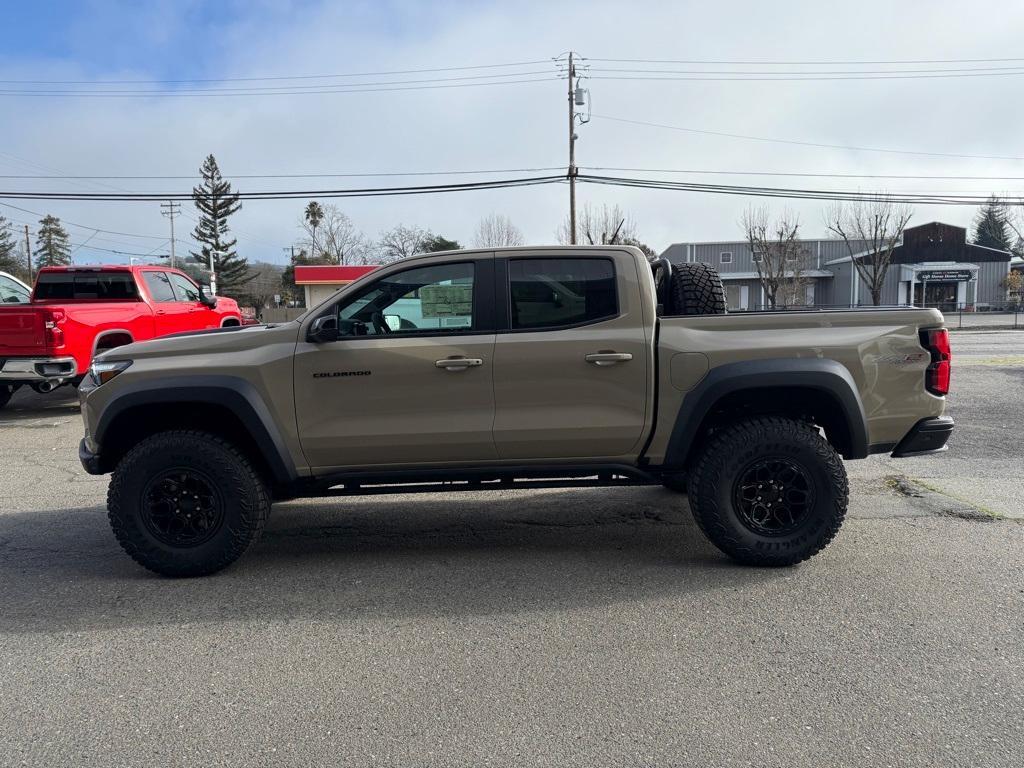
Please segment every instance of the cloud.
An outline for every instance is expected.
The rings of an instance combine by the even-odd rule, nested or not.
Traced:
[[[91,20],[75,17],[64,30],[69,54],[59,56],[24,50],[0,60],[0,78],[101,78],[246,77],[380,71],[548,59],[571,47],[589,57],[740,60],[884,60],[999,57],[1013,55],[1023,10],[1007,4],[997,25],[988,14],[965,14],[959,2],[930,3],[926,15],[908,4],[869,2],[846,7],[803,1],[786,4],[746,3],[290,3],[228,4],[211,16],[206,4],[161,3],[144,10],[94,3]],[[491,87],[305,96],[123,99],[3,99],[6,118],[0,128],[0,173],[38,173],[40,166],[73,174],[178,174],[195,172],[206,153],[215,153],[225,175],[286,172],[343,173],[556,166],[566,164],[566,98],[562,81]],[[958,79],[789,82],[670,82],[590,80],[593,108],[599,114],[710,130],[824,143],[1013,156],[1022,107],[1011,97],[1020,77]],[[1006,175],[1024,175],[1024,163],[930,158],[789,146],[679,132],[597,120],[579,128],[579,165],[750,171]],[[568,189],[559,186],[479,193],[339,201],[342,207],[370,236],[397,222],[416,224],[468,243],[479,217],[495,211],[508,214],[534,243],[550,242],[567,208]],[[617,202],[634,215],[643,238],[659,249],[674,241],[737,238],[744,198],[580,186],[580,202]],[[244,254],[256,259],[284,260],[283,248],[298,238],[297,222],[305,201],[247,202],[234,222]],[[20,205],[106,229],[162,236],[167,226],[156,203],[33,203]],[[10,180],[4,186],[43,188],[182,190],[187,181],[30,182]],[[887,181],[888,189],[999,191],[1020,186],[1019,182]],[[770,178],[757,181],[782,186],[878,189],[878,181]],[[235,181],[236,188],[350,186],[353,179]],[[974,209],[919,207],[915,220],[969,221]],[[808,235],[821,234],[821,203],[790,202],[802,215]],[[752,181],[741,176],[710,179],[723,183]],[[123,246],[147,241],[119,238]]]

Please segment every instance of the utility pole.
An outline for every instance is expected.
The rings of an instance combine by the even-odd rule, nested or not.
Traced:
[[[577,171],[575,163],[575,142],[576,136],[574,128],[575,124],[574,83],[575,76],[574,59],[574,54],[571,50],[568,55],[568,96],[569,118],[568,122],[569,140],[569,162],[568,171],[570,194],[570,219],[569,223],[570,235],[570,244],[575,245],[577,241],[576,212],[576,181]]]
[[[29,284],[32,285],[33,281],[33,273],[32,254],[30,242],[28,225],[26,224],[24,227],[26,249],[26,253],[28,265],[28,270]]]
[[[170,265],[172,268],[176,267],[175,241],[174,222],[175,217],[180,214],[180,203],[169,201],[170,202],[160,204],[162,215],[167,216],[170,221],[170,233],[171,237],[170,244]]]

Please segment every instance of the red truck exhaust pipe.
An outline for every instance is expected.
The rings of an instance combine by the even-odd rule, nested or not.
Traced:
[[[948,394],[950,386],[951,370],[951,349],[948,329],[921,330],[921,345],[931,353],[931,362],[926,370],[925,385],[928,392],[938,396],[944,396]]]

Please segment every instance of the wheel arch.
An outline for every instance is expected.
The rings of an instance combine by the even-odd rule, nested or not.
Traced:
[[[297,480],[298,474],[284,440],[262,398],[252,385],[241,379],[225,376],[198,376],[194,377],[176,377],[129,387],[115,395],[104,407],[95,431],[94,440],[101,448],[101,465],[108,472],[133,445],[150,434],[168,429],[194,428],[227,438],[249,456],[268,479],[279,485],[289,484]]]
[[[865,458],[869,452],[867,423],[864,408],[855,383],[848,369],[837,361],[824,359],[786,359],[747,360],[714,368],[683,400],[667,446],[665,464],[666,468],[684,468],[692,461],[695,447],[702,438],[719,426],[753,415],[778,415],[809,419],[822,428],[828,440],[845,459]]]
[[[101,350],[106,350],[129,344],[134,343],[134,337],[128,329],[122,328],[109,328],[97,334],[94,340],[92,354],[93,358]],[[116,343],[105,343],[111,340],[118,342]]]

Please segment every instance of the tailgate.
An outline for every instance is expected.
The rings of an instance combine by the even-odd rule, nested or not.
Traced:
[[[45,328],[45,312],[39,308],[28,306],[20,307],[0,307],[0,353],[9,352],[14,349],[23,350],[29,353],[34,350],[42,350],[46,345]]]

